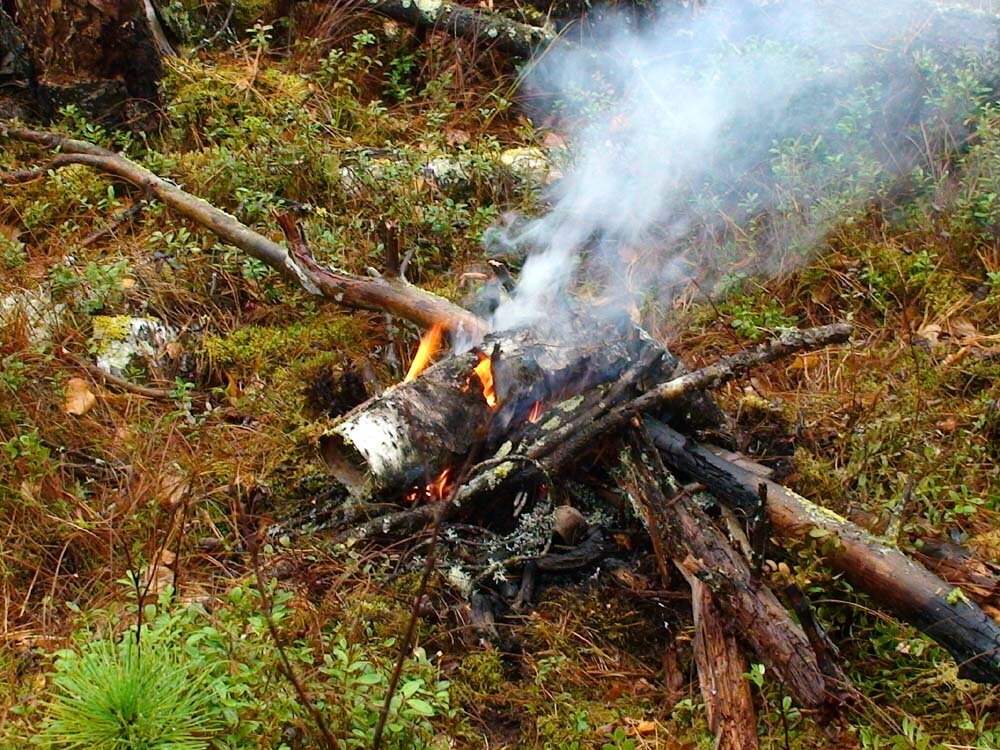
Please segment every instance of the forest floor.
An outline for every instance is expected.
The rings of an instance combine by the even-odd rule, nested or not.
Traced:
[[[0,747],[21,748],[38,735],[57,748],[76,730],[51,719],[51,701],[82,662],[141,616],[162,631],[163,658],[215,696],[214,747],[320,747],[313,719],[283,672],[277,636],[299,680],[344,747],[368,747],[420,573],[409,548],[348,544],[331,532],[275,534],[255,567],[242,538],[247,514],[281,524],[337,495],[316,452],[316,439],[353,397],[341,388],[343,372],[357,372],[358,389],[398,382],[422,333],[408,324],[318,301],[153,201],[119,224],[110,221],[141,196],[85,167],[70,167],[0,195],[0,663]],[[708,287],[679,283],[669,296],[646,299],[635,311],[644,326],[692,368],[760,340],[776,328],[852,320],[855,346],[769,366],[717,394],[735,423],[738,448],[776,467],[792,489],[913,551],[930,539],[963,544],[984,559],[1000,564],[1000,240],[1000,107],[958,74],[940,85],[973,101],[964,132],[899,189],[859,202],[765,276],[740,272],[755,229],[730,224],[702,242],[720,246],[717,264],[729,269]],[[557,122],[529,119],[510,63],[434,34],[422,39],[396,24],[339,9],[286,33],[285,21],[253,25],[238,41],[170,61],[164,82],[165,115],[155,130],[142,136],[104,127],[67,108],[52,129],[117,149],[278,240],[273,211],[296,210],[320,261],[358,274],[381,265],[387,241],[413,250],[409,280],[457,302],[468,298],[487,257],[482,234],[509,212],[538,213],[565,143]],[[545,588],[537,607],[509,627],[518,650],[479,644],[456,625],[446,584],[436,579],[408,662],[385,747],[710,748],[696,680],[668,702],[661,678],[667,634],[656,604],[633,596],[605,575]],[[826,724],[790,705],[769,675],[752,667],[763,747],[1000,748],[998,691],[961,680],[950,657],[930,640],[885,615],[802,548],[768,573],[800,584],[829,632],[861,697]],[[150,359],[128,362],[121,379],[161,390],[155,399],[103,380],[85,366],[129,325],[127,316],[152,316],[177,334]],[[8,141],[0,153],[0,171],[40,162],[40,150]],[[675,634],[682,664],[689,664],[690,623]],[[776,148],[772,158],[789,170],[801,153]]]

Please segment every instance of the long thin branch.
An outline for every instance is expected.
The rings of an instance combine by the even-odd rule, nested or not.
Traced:
[[[73,164],[82,164],[118,177],[143,189],[180,214],[210,230],[225,242],[239,248],[277,271],[287,280],[298,285],[309,293],[329,299],[349,307],[391,313],[425,327],[440,323],[451,333],[465,332],[473,335],[484,328],[480,318],[443,298],[413,286],[401,279],[367,278],[347,274],[322,267],[311,257],[295,253],[251,229],[229,214],[182,189],[123,156],[98,146],[52,133],[12,127],[0,120],[0,137],[35,143],[62,151],[48,163],[45,170],[56,169]],[[17,182],[44,174],[42,169],[13,172],[2,181]]]
[[[680,402],[685,395],[715,387],[743,375],[755,367],[785,358],[799,351],[812,350],[848,341],[853,327],[845,322],[807,329],[786,331],[768,342],[723,358],[712,364],[664,382],[633,399],[619,404],[601,404],[601,411],[587,414],[561,429],[554,430],[527,453],[543,462],[550,471],[566,463],[579,453],[599,435],[620,428],[632,415],[668,408]]]

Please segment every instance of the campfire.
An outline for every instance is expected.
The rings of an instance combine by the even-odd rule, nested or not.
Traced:
[[[488,333],[476,348],[443,353],[441,330],[432,328],[423,338],[406,379],[345,414],[320,442],[327,465],[360,505],[396,502],[401,509],[351,528],[349,537],[374,541],[402,537],[424,528],[452,529],[444,558],[454,551],[472,588],[461,593],[474,604],[473,629],[479,637],[494,641],[505,617],[528,607],[549,573],[632,568],[651,554],[665,586],[688,589],[696,631],[695,656],[709,708],[717,716],[749,711],[743,735],[756,738],[746,679],[749,652],[782,681],[799,706],[830,712],[853,695],[850,684],[800,591],[773,592],[762,575],[765,560],[781,560],[781,539],[831,539],[826,561],[891,612],[921,629],[953,653],[962,675],[988,683],[1000,680],[1000,630],[976,605],[948,596],[949,586],[896,549],[770,480],[768,469],[748,459],[698,441],[705,429],[724,433],[727,420],[706,390],[760,365],[806,350],[840,346],[849,338],[850,327],[840,324],[786,333],[771,342],[689,373],[670,352],[629,322],[613,324],[578,316],[572,329],[586,334],[555,333],[534,327]],[[587,520],[610,517],[649,540],[639,553],[619,546],[620,529]],[[463,548],[461,529],[481,528],[495,540],[491,545]],[[604,514],[566,488],[583,485],[608,502]]]

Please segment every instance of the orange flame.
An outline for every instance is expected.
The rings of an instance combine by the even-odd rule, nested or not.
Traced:
[[[437,353],[441,346],[441,339],[443,328],[440,324],[434,324],[423,336],[415,356],[402,382],[409,382],[416,378],[428,366],[433,355]]]
[[[433,499],[440,500],[444,499],[446,497],[448,484],[451,472],[451,467],[448,467],[443,470],[439,476],[434,482],[430,493]]]
[[[479,353],[480,362],[473,369],[482,384],[484,397],[488,406],[492,408],[497,407],[497,397],[495,392],[491,358],[483,353]]]
[[[432,501],[439,501],[446,498],[451,488],[450,478],[451,480],[452,467],[447,467],[439,474],[437,478],[430,483],[424,486],[414,486],[405,496],[405,500],[410,503],[414,503],[421,500]]]
[[[541,418],[543,411],[543,405],[541,401],[535,401],[527,418],[530,423],[537,423]]]

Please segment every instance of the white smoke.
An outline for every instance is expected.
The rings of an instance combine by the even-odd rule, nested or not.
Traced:
[[[821,206],[828,175],[844,169],[833,156],[810,167],[809,186],[784,184],[785,175],[767,165],[772,147],[799,132],[824,133],[853,121],[843,102],[845,92],[872,86],[879,92],[867,100],[887,109],[893,95],[921,117],[927,108],[913,85],[920,34],[938,23],[939,12],[926,2],[909,0],[868,3],[804,0],[775,3],[746,1],[714,3],[695,17],[672,14],[642,21],[617,17],[593,32],[591,41],[550,51],[531,71],[527,84],[557,106],[571,143],[573,165],[549,193],[550,211],[513,229],[494,231],[489,243],[505,250],[529,253],[512,299],[499,305],[493,326],[501,330],[553,318],[582,276],[601,285],[604,298],[621,298],[666,289],[686,273],[682,259],[686,243],[705,220],[705,210],[693,208],[699,198],[716,196],[716,218],[739,219],[771,209],[789,194]],[[903,135],[883,112],[861,112],[855,130],[843,137],[866,140],[882,154],[871,174],[856,175],[859,197],[886,174],[912,168]],[[936,36],[933,45],[954,51],[963,45],[981,46],[995,40],[983,18],[979,29],[952,27]],[[769,252],[780,252],[791,237],[778,231]],[[903,50],[896,57],[886,56],[884,50]],[[960,17],[974,24],[976,16],[965,13]]]

